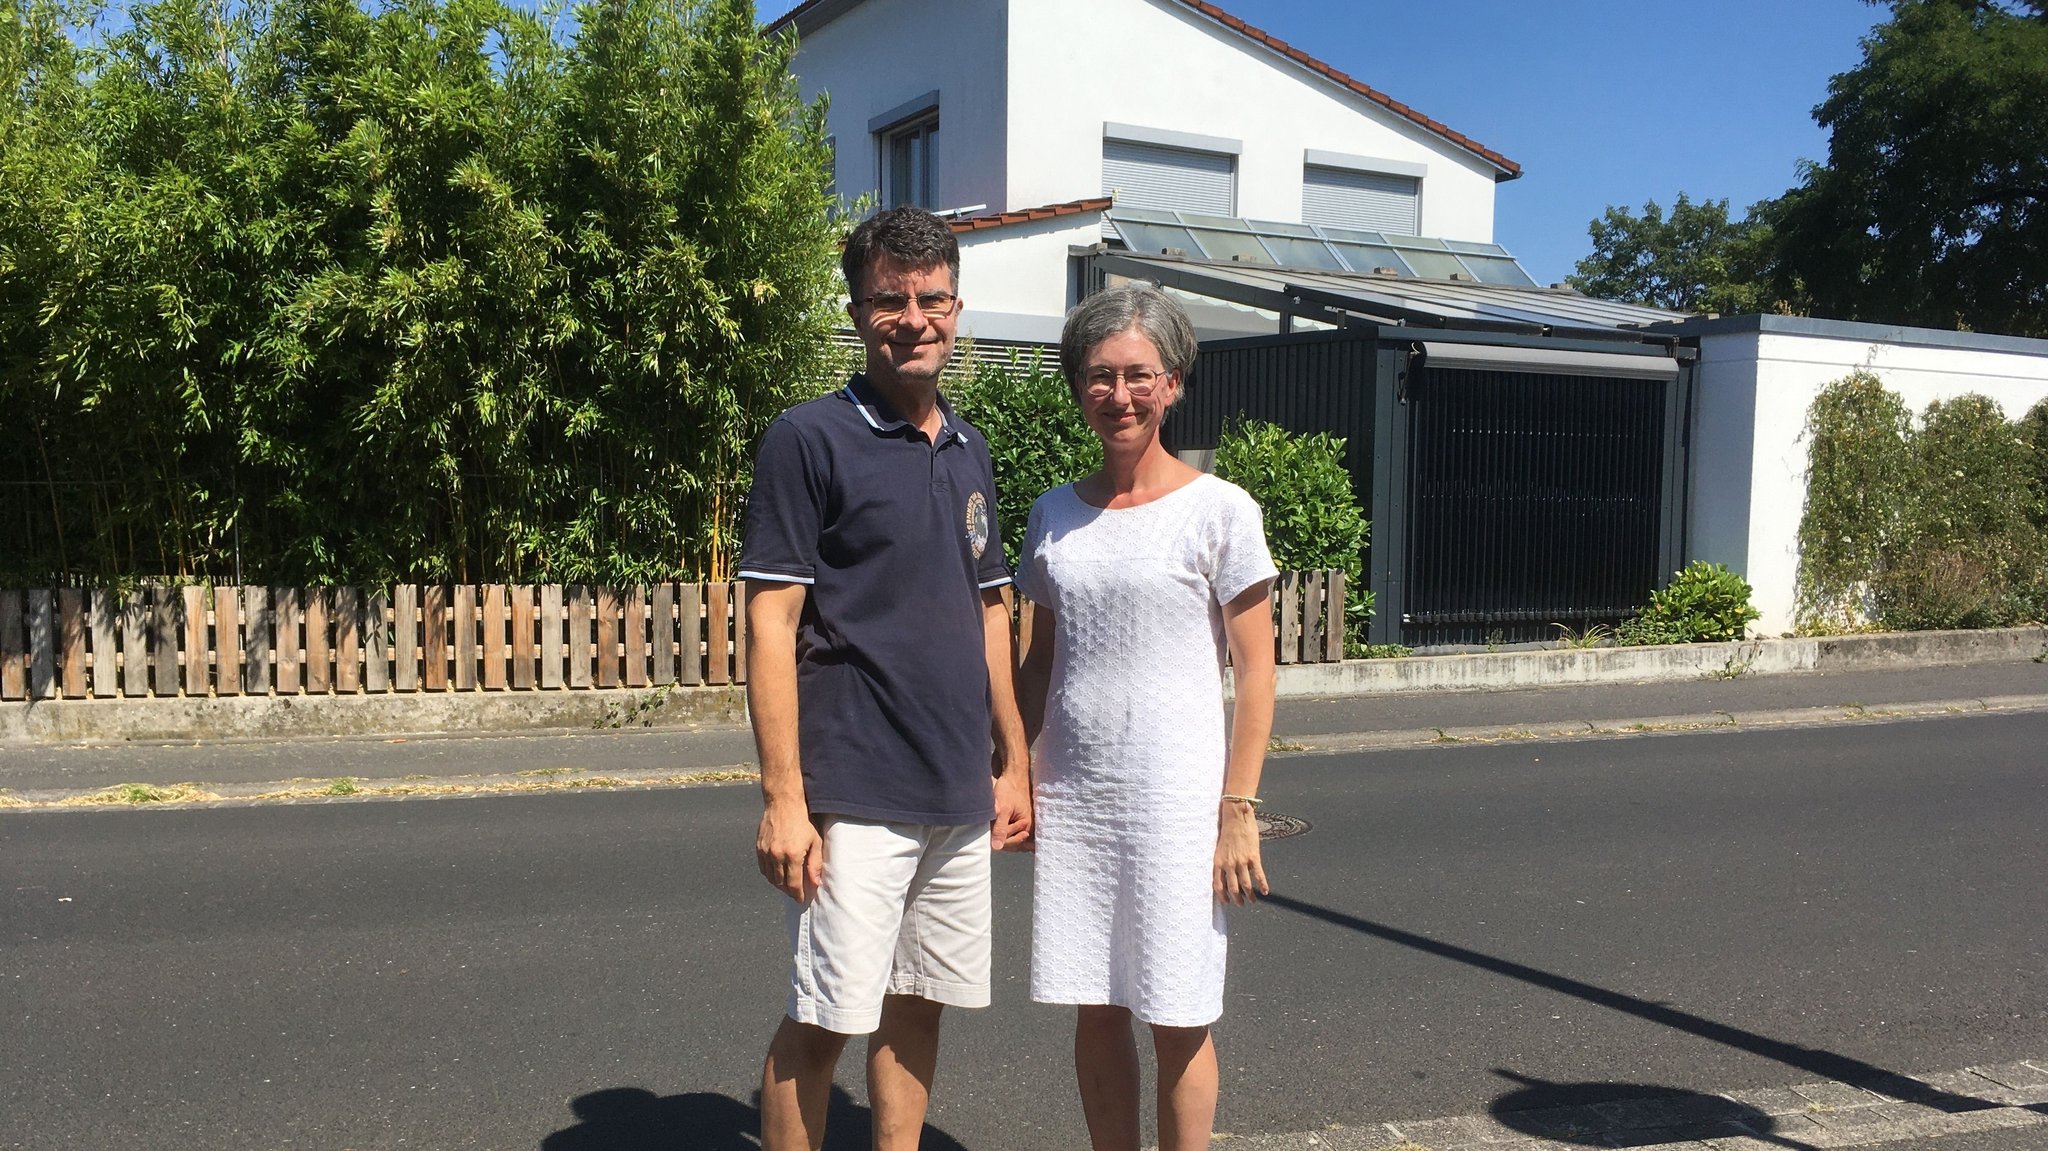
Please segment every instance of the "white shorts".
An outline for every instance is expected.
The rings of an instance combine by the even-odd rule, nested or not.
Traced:
[[[843,1034],[868,1034],[878,1027],[885,994],[910,995],[957,1007],[984,1007],[990,1002],[991,848],[988,824],[942,826],[872,821],[828,814],[822,818],[824,882],[808,906],[791,901],[788,919],[794,963],[788,1017]]]

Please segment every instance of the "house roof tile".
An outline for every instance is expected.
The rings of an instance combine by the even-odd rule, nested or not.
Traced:
[[[1112,206],[1112,197],[1103,196],[1032,208],[986,214],[951,220],[950,225],[955,233],[966,233],[1040,220],[1106,210]]]
[[[1206,0],[1171,0],[1230,30],[1285,57],[1358,95],[1376,103],[1455,145],[1485,160],[1500,170],[1502,179],[1514,179],[1522,174],[1521,166],[1500,153],[1396,100],[1284,41],[1232,15]],[[851,7],[861,0],[806,0],[768,25],[766,30],[773,32],[828,4],[843,10]]]

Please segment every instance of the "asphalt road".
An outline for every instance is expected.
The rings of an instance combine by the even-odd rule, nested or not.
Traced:
[[[1313,827],[1266,850],[1278,898],[1234,918],[1231,992],[1218,1036],[1227,1076],[1220,1131],[1276,1133],[1670,1090],[1726,1091],[1885,1071],[1909,1074],[2048,1056],[2048,716],[2033,713],[1768,732],[1722,732],[1278,759],[1262,789],[1273,807]],[[550,796],[0,815],[0,1146],[32,1148],[735,1148],[752,1146],[752,1080],[782,1002],[781,909],[751,867],[754,790],[739,786]],[[1028,862],[1000,860],[996,1006],[952,1017],[927,1147],[996,1151],[1084,1146],[1071,1084],[1065,1012],[1027,1003]],[[857,1061],[848,1059],[834,1148],[866,1146]]]

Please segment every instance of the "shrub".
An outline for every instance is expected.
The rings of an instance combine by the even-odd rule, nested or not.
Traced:
[[[1346,656],[1365,649],[1365,631],[1373,612],[1373,597],[1363,578],[1363,554],[1371,526],[1357,503],[1349,472],[1342,465],[1345,441],[1326,433],[1297,435],[1269,422],[1240,419],[1226,423],[1215,456],[1215,474],[1245,489],[1261,506],[1274,562],[1283,570],[1342,569],[1346,578]]]
[[[1902,536],[1915,483],[1915,468],[1910,447],[1912,419],[1904,403],[1869,372],[1857,371],[1823,389],[1808,409],[1804,433],[1809,445],[1806,500],[1798,531],[1797,615],[1804,629],[1850,630],[1870,614],[1865,586],[1882,564],[1881,556]]]
[[[1652,594],[1649,604],[1636,616],[1616,628],[1617,644],[1628,645],[1729,641],[1743,639],[1747,625],[1760,614],[1750,604],[1752,589],[1746,580],[1721,565],[1697,560],[1676,574],[1670,584]]]
[[[1042,493],[1095,472],[1102,463],[1101,443],[1083,419],[1056,364],[1037,354],[1017,366],[975,354],[972,346],[963,343],[954,378],[947,381],[945,393],[955,411],[983,432],[989,442],[998,494],[996,518],[1012,566],[1017,562],[1031,505]]]
[[[1990,573],[1981,561],[1955,548],[1924,544],[1907,552],[1877,575],[1871,589],[1878,617],[1887,628],[1895,630],[1932,630],[1994,626],[2001,618]]]
[[[2031,586],[2039,579],[2040,552],[2032,448],[2021,425],[2008,423],[1996,402],[1982,395],[1969,394],[1931,404],[1911,444],[1918,474],[1910,514],[1911,541],[1878,570],[1877,591],[1879,617],[1891,628],[2004,626],[2028,615]]]
[[[1810,451],[1806,505],[1799,531],[1799,624],[1809,634],[1858,630],[1867,620],[1894,630],[1999,626],[2048,615],[2048,401],[2011,424],[1993,400],[1971,393],[1931,404],[1916,428],[1902,401],[1868,372],[1856,372],[1823,391],[1807,413]]]

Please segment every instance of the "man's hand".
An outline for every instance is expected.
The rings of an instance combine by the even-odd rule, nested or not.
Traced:
[[[1032,849],[1033,811],[1028,769],[1022,764],[1012,764],[1008,771],[994,780],[996,817],[991,826],[991,840],[995,851],[1028,851]]]
[[[806,810],[799,806],[771,804],[765,808],[757,834],[756,851],[759,870],[770,883],[792,899],[807,904],[822,884],[824,868],[822,841]]]

